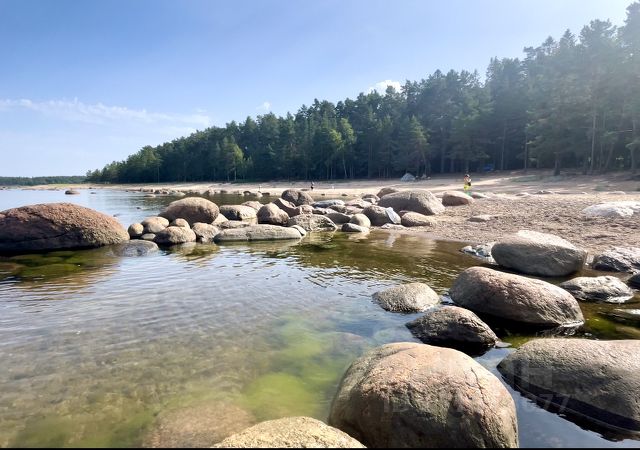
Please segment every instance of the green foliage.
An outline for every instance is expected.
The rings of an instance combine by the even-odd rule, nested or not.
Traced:
[[[336,103],[316,100],[309,106],[304,105],[294,114],[278,117],[271,113],[218,127],[213,127],[155,147],[145,147],[125,161],[112,163],[86,175],[91,182],[158,182],[252,179],[323,179],[401,176],[406,170],[419,175],[437,173],[481,170],[488,163],[501,170],[535,167],[542,168],[582,167],[584,171],[630,168],[635,171],[640,150],[638,145],[640,122],[640,1],[628,6],[625,26],[617,28],[607,21],[595,20],[583,28],[577,37],[568,30],[558,41],[549,36],[540,46],[525,48],[525,59],[493,58],[489,63],[486,80],[482,82],[476,72],[438,71],[419,81],[407,81],[399,93],[389,86],[383,94],[375,91]]]
[[[78,184],[86,182],[88,175],[86,176],[55,176],[33,177],[0,177],[0,186],[30,186],[52,184]]]

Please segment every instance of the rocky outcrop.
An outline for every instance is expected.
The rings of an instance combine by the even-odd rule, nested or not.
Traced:
[[[419,213],[411,212],[407,212],[402,215],[401,224],[406,227],[427,226],[432,227],[436,225],[436,220],[432,217],[424,215]]]
[[[449,294],[452,300],[459,305],[477,312],[497,317],[539,326],[556,326],[580,324],[584,321],[583,315],[576,299],[566,291],[552,284],[542,281],[481,267],[472,267],[462,272],[454,282]]]
[[[553,277],[554,276],[565,276],[582,269],[587,256],[586,252],[558,236],[526,230],[522,230],[497,242],[492,249],[492,256],[499,265],[527,274]]]
[[[298,225],[305,229],[308,232],[335,231],[337,228],[336,224],[329,218],[327,216],[311,214],[305,214],[292,217],[288,220],[287,225],[290,227],[294,225]]]
[[[415,212],[426,215],[436,215],[444,212],[445,208],[441,202],[429,191],[423,190],[413,190],[394,193],[383,196],[378,203],[378,206],[385,207],[390,207],[397,211],[405,210]]]
[[[558,285],[572,294],[577,299],[583,301],[601,301],[611,303],[623,303],[633,298],[634,295],[631,289],[619,279],[612,276],[602,276],[598,277],[580,277],[569,280]]]
[[[594,257],[592,267],[597,270],[608,271],[625,272],[632,273],[640,271],[640,248],[636,247],[631,247],[627,248],[615,248],[607,251]]]
[[[40,204],[11,209],[0,212],[0,254],[11,254],[61,249],[92,248],[121,243],[129,240],[129,234],[116,219],[94,210],[73,204],[65,203],[54,203],[52,204]]]
[[[250,241],[273,240],[282,240],[299,239],[303,236],[295,229],[290,227],[283,227],[264,224],[266,225],[255,225],[239,228],[229,229],[223,230],[215,236],[214,241],[219,242]]]
[[[440,302],[439,295],[427,285],[423,283],[410,283],[402,285],[396,286],[373,294],[373,298],[383,309],[393,312],[412,313],[425,311]]]
[[[172,202],[168,206],[160,215],[170,221],[180,218],[186,220],[190,225],[197,222],[208,223],[213,223],[219,213],[219,209],[216,204],[206,199],[198,197],[189,197]]]
[[[256,219],[257,214],[256,210],[252,207],[240,205],[224,205],[220,207],[220,214],[224,215],[227,219],[232,220],[247,220]]]
[[[173,226],[170,226],[157,233],[154,242],[160,245],[173,245],[187,243],[196,241],[196,235],[194,231],[189,228]]]
[[[473,204],[474,200],[472,197],[462,192],[452,191],[448,191],[443,193],[442,199],[442,203],[445,207],[448,206],[460,206]]]
[[[551,403],[558,407],[560,413],[575,413],[598,424],[634,432],[640,431],[640,351],[640,340],[601,341],[582,339],[563,339],[537,339],[528,342],[509,355],[497,367],[508,383],[528,395],[532,395],[547,405]]]
[[[396,448],[518,447],[518,436],[515,406],[511,395],[498,379],[470,357],[456,350],[415,343],[393,343],[374,349],[354,362],[345,375],[334,398],[328,423],[344,431],[368,447]]]
[[[288,189],[283,192],[281,196],[282,199],[292,203],[296,206],[307,205],[312,205],[314,202],[313,198],[307,193],[303,191],[294,189]]]
[[[197,241],[202,243],[206,243],[213,242],[213,238],[221,231],[218,227],[214,225],[197,222],[193,224],[192,229],[196,236]]]
[[[345,433],[335,428],[329,426],[315,419],[306,417],[293,417],[263,422],[228,438],[213,448],[364,448],[363,445]]]
[[[426,344],[444,346],[474,352],[492,347],[498,342],[498,338],[488,325],[472,312],[466,309],[454,306],[446,306],[429,309],[423,317],[405,324],[412,334]]]
[[[289,219],[289,215],[284,211],[279,208],[275,203],[269,203],[271,204],[263,205],[257,213],[258,224],[268,224],[275,225],[286,226]]]

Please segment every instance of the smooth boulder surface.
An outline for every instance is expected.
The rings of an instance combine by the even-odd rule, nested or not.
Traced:
[[[381,188],[377,194],[377,197],[380,199],[386,195],[401,192],[401,189],[396,188],[392,187],[383,187],[385,188]]]
[[[279,208],[284,211],[291,217],[296,216],[294,215],[299,215],[299,211],[296,206],[292,203],[286,200],[280,198],[275,200],[274,199],[273,205],[274,204]]]
[[[289,215],[275,204],[274,203],[270,203],[262,206],[257,213],[258,224],[265,224],[278,225],[285,226],[289,219]]]
[[[583,301],[602,301],[610,303],[623,303],[633,298],[634,295],[632,291],[627,285],[617,278],[612,276],[602,276],[598,277],[578,277],[562,283],[559,286],[569,292],[576,298]]]
[[[194,231],[189,228],[174,226],[170,226],[157,233],[154,242],[160,245],[173,245],[187,243],[196,241],[196,235]]]
[[[158,246],[153,242],[142,240],[134,240],[123,243],[114,245],[111,249],[114,255],[124,257],[135,257],[146,256],[158,252],[159,250]]]
[[[255,209],[249,206],[237,205],[224,205],[219,208],[220,214],[224,215],[227,219],[232,220],[245,220],[256,219],[257,213]]]
[[[216,204],[206,199],[199,197],[189,197],[172,202],[168,206],[160,215],[170,221],[180,218],[185,219],[190,225],[197,222],[208,223],[213,223],[219,214],[219,209]]]
[[[362,226],[352,223],[346,223],[342,225],[341,230],[342,232],[353,233],[369,233],[370,229],[367,227]]]
[[[327,213],[326,216],[327,217],[335,223],[335,224],[340,225],[350,222],[351,217],[350,215],[334,211]]]
[[[129,226],[127,231],[131,239],[140,238],[144,233],[144,226],[140,223],[134,223]]]
[[[191,227],[187,221],[183,219],[179,218],[174,220],[170,223],[170,226],[174,226],[186,228],[191,228]]]
[[[0,212],[0,254],[8,254],[63,249],[86,248],[92,248],[121,243],[129,240],[129,234],[115,218],[85,207],[67,203],[51,203],[26,206],[7,210]]]
[[[607,251],[594,257],[592,267],[597,270],[608,271],[625,272],[632,273],[640,271],[640,248],[636,247],[630,247],[626,248],[615,248]]]
[[[224,222],[217,225],[221,229],[245,228],[252,225],[252,223],[248,221],[228,220]]]
[[[623,201],[619,202],[609,202],[590,206],[582,210],[586,217],[631,217],[635,214],[640,214],[640,202],[628,201]]]
[[[349,223],[367,228],[371,228],[371,221],[365,214],[359,213],[353,215],[349,221]]]
[[[288,220],[287,225],[290,227],[294,225],[298,225],[305,229],[307,232],[328,231],[335,231],[337,228],[336,224],[329,218],[327,216],[311,214],[305,214],[292,217]]]
[[[436,222],[434,218],[429,216],[414,212],[407,212],[401,216],[401,224],[406,227],[427,226],[435,226]]]
[[[368,217],[372,225],[377,226],[381,226],[389,223],[396,224],[401,224],[401,218],[395,212],[392,208],[385,208],[377,205],[373,205],[368,207],[363,210],[363,214]]]
[[[335,428],[331,427],[316,419],[305,417],[291,417],[263,422],[230,437],[217,444],[213,448],[365,448],[362,444],[345,433]]]
[[[591,420],[599,424],[634,432],[640,431],[640,356],[640,340],[601,341],[569,338],[555,339],[531,340],[507,356],[497,367],[508,383],[526,394],[534,396],[546,404],[552,403],[560,408],[560,412],[572,412]]]
[[[287,201],[292,203],[296,206],[308,205],[312,205],[314,202],[313,198],[307,193],[303,191],[294,189],[289,189],[282,192],[281,198]]]
[[[382,346],[369,352],[354,362],[345,374],[332,404],[328,423],[344,431],[368,447],[390,448],[518,447],[518,436],[515,406],[511,395],[497,378],[467,355],[456,350],[422,344],[401,342]]]
[[[470,310],[454,306],[444,306],[429,310],[421,317],[406,324],[407,328],[411,331],[413,335],[425,343],[435,345],[450,347],[463,350],[475,351],[492,347],[498,342],[498,338],[488,325]]]
[[[492,316],[539,326],[549,326],[576,325],[584,322],[582,312],[576,299],[568,292],[552,284],[542,281],[482,267],[472,267],[464,271],[458,276],[449,292],[451,299],[457,304],[475,312],[487,314]]]
[[[425,311],[440,302],[439,295],[427,285],[423,283],[410,283],[396,286],[374,293],[373,298],[383,309],[393,312],[412,313]]]
[[[192,229],[196,236],[197,241],[202,243],[206,243],[213,242],[213,238],[221,231],[218,227],[214,225],[197,222],[193,224]]]
[[[527,274],[553,277],[558,276],[565,276],[580,270],[584,265],[588,253],[563,239],[554,235],[525,230],[521,230],[517,234],[506,237],[495,243],[492,249],[492,256],[499,265]]]
[[[442,203],[445,207],[448,206],[458,206],[469,205],[474,203],[474,199],[470,196],[462,192],[452,191],[447,191],[443,193],[442,199]]]
[[[162,217],[149,217],[141,222],[144,228],[144,233],[157,233],[161,231],[169,226],[169,222],[166,218]]]
[[[268,225],[255,225],[239,228],[229,229],[223,230],[215,236],[214,241],[219,242],[249,241],[272,240],[280,240],[299,239],[302,237],[299,231],[291,227],[282,227],[274,225]]]
[[[415,212],[426,215],[436,215],[444,212],[445,208],[441,202],[429,191],[423,190],[412,190],[393,193],[383,196],[378,203],[378,206],[385,207],[390,207],[397,211],[405,210]]]

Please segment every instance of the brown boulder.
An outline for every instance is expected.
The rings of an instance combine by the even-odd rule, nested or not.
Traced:
[[[206,199],[198,197],[189,197],[172,202],[168,206],[160,215],[170,221],[180,218],[185,219],[190,225],[197,222],[208,223],[213,223],[219,213],[219,209],[216,204]]]

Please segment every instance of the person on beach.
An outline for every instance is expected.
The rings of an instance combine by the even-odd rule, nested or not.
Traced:
[[[315,190],[314,189],[314,183],[312,180],[310,186],[311,191]]]
[[[463,189],[466,194],[470,194],[471,190],[471,178],[469,174],[465,174],[464,179],[464,184]]]

